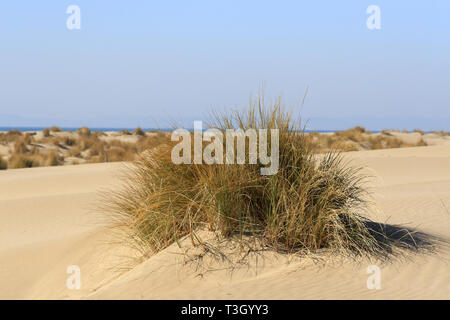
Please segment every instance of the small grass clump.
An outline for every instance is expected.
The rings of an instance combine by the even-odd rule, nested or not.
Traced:
[[[26,153],[28,150],[27,145],[28,147],[28,144],[26,140],[22,138],[17,140],[16,141],[14,145],[14,149],[15,153],[22,154]]]
[[[17,154],[17,153],[12,155],[9,161],[8,168],[11,169],[30,168],[34,167],[39,166],[39,163],[34,160],[33,157],[23,154]]]
[[[61,132],[63,131],[60,127],[56,126],[52,126],[49,130],[51,131],[49,132]]]
[[[8,168],[8,164],[7,161],[4,160],[2,156],[0,156],[0,170],[6,170]]]
[[[63,145],[68,146],[74,146],[76,143],[76,139],[72,138],[68,136],[67,136],[63,138]]]
[[[19,138],[24,134],[18,130],[9,130],[8,132],[4,133],[0,133],[0,143],[4,145],[6,145],[11,142],[13,142]]]
[[[138,127],[132,132],[136,135],[140,136],[144,136],[146,135],[144,130],[140,127]]]
[[[429,133],[433,133],[439,136],[444,137],[449,136],[450,134],[448,131],[441,130],[439,131],[432,131]]]
[[[156,149],[143,153],[127,173],[124,187],[121,191],[105,193],[104,209],[110,211],[118,225],[130,228],[130,237],[145,255],[158,252],[185,236],[189,236],[193,244],[203,244],[197,231],[206,228],[227,239],[242,241],[248,236],[267,247],[280,252],[301,252],[323,249],[328,249],[360,255],[379,254],[381,247],[367,226],[368,220],[359,214],[366,204],[363,178],[357,169],[346,166],[338,153],[315,154],[310,141],[300,128],[299,123],[293,121],[291,113],[284,111],[279,100],[272,106],[266,107],[263,98],[258,97],[246,112],[238,112],[217,116],[211,125],[223,132],[227,129],[279,129],[279,171],[273,175],[263,176],[260,172],[262,164],[225,165],[221,164],[185,164],[175,165],[171,160],[172,144],[161,145]]]
[[[86,126],[79,128],[76,132],[81,136],[91,136],[91,130],[87,127]]]
[[[357,126],[352,129],[341,131],[335,133],[336,136],[344,139],[356,142],[360,142],[364,140],[364,135],[366,132],[365,128],[358,126]]]
[[[55,150],[51,150],[47,152],[41,152],[35,147],[31,148],[31,149],[24,152],[16,152],[11,155],[8,166],[9,169],[28,168],[44,166],[55,166],[62,165],[64,160]]]
[[[62,164],[63,159],[59,156],[57,152],[53,150],[51,150],[51,151],[44,155],[41,161],[40,166],[57,166]]]
[[[121,134],[122,135],[131,135],[132,134],[128,129],[124,129],[120,132]]]
[[[317,153],[325,153],[331,151],[340,151],[345,152],[363,150],[373,150],[395,148],[400,148],[422,146],[426,146],[427,144],[422,137],[415,143],[411,143],[397,137],[392,133],[399,131],[389,130],[383,130],[379,133],[371,134],[370,131],[358,126],[351,129],[336,132],[332,134],[321,134],[317,132],[313,132],[308,135],[311,142],[314,146],[314,151]]]

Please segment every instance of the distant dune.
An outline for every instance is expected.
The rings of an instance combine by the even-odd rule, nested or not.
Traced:
[[[63,131],[58,127],[52,127],[39,131],[25,131],[13,130],[0,132],[0,169],[13,169],[30,167],[53,166],[124,161],[132,161],[141,151],[166,143],[169,139],[169,133],[161,131],[145,131],[138,127],[134,130],[110,131],[103,132],[93,131],[86,127],[71,131]],[[425,133],[419,130],[412,132],[385,130],[379,133],[372,133],[361,127],[357,127],[343,131],[323,133],[313,132],[308,134],[315,146],[316,152],[325,152],[330,150],[351,151],[397,148],[432,145],[446,144],[450,143],[450,134],[446,132]]]

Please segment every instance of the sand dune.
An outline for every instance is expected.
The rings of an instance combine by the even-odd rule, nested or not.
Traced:
[[[93,209],[99,189],[119,186],[118,174],[123,163],[109,163],[72,166],[9,170],[0,173],[0,298],[109,299],[125,298],[140,299],[305,299],[450,299],[450,249],[441,245],[435,253],[406,253],[406,257],[393,259],[388,263],[364,259],[354,260],[329,256],[318,259],[291,257],[268,253],[232,271],[227,269],[206,272],[202,269],[195,269],[193,264],[184,264],[176,246],[170,247],[131,269],[130,263],[136,254],[124,246],[111,244],[109,229],[98,223],[98,213]],[[370,186],[377,209],[367,213],[374,220],[391,224],[399,224],[450,241],[450,145],[440,144],[435,146],[369,151],[351,152],[346,155],[353,163],[366,166],[366,172],[373,176]],[[68,265],[78,265],[83,273],[81,290],[70,290],[65,286],[68,275],[66,271]],[[368,275],[365,270],[374,263],[381,268],[381,290],[369,290],[366,285]]]
[[[92,165],[22,169],[5,171],[0,174],[0,261],[0,298],[73,298],[83,296],[117,273],[109,268],[117,264],[113,261],[124,249],[117,246],[111,247],[106,245],[108,235],[100,224],[92,208],[92,203],[96,202],[97,190],[108,187],[117,181],[115,176],[120,163],[104,165],[92,164]],[[68,265],[79,265],[87,274],[83,279],[82,291],[67,290],[65,283],[68,276],[66,271]]]

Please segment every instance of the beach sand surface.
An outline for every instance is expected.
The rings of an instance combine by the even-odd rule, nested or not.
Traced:
[[[321,254],[317,256],[297,257],[264,252],[232,270],[219,264],[199,265],[196,261],[187,263],[177,246],[172,246],[138,264],[134,263],[137,252],[117,242],[105,224],[96,205],[99,201],[99,190],[120,187],[120,171],[125,163],[106,163],[58,167],[46,167],[0,171],[0,299],[243,299],[450,299],[450,250],[445,244],[439,245],[435,252],[405,252],[404,257],[392,257],[388,263],[364,258],[352,259]],[[373,207],[365,214],[375,221],[414,229],[450,242],[450,145],[437,144],[433,146],[351,152],[344,155],[352,164],[365,166],[364,172],[372,176],[369,185],[373,199]],[[77,290],[69,289],[67,283],[69,266],[79,266],[81,273],[81,288]],[[366,270],[371,264],[380,267],[381,289],[368,289],[367,280],[371,275]]]

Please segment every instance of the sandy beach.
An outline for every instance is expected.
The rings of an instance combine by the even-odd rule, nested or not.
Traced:
[[[175,245],[168,248],[138,264],[132,264],[137,253],[112,239],[109,227],[101,223],[100,213],[95,209],[100,189],[120,187],[119,176],[124,162],[20,169],[0,171],[0,299],[399,299],[450,299],[450,251],[448,246],[440,244],[435,252],[405,252],[404,257],[393,258],[388,262],[328,256],[316,260],[311,257],[300,258],[264,252],[258,259],[234,270],[201,270],[190,264],[184,264]],[[450,242],[450,145],[447,140],[435,138],[434,145],[419,147],[350,152],[344,155],[356,165],[363,165],[371,176],[370,187],[374,201],[374,209],[366,213],[373,221],[410,228]],[[368,290],[366,283],[369,276],[366,269],[370,265],[377,265],[381,270],[381,290]],[[67,268],[72,265],[80,266],[81,274],[81,289],[69,290],[66,283],[68,277]]]

